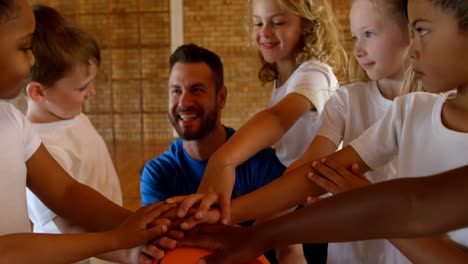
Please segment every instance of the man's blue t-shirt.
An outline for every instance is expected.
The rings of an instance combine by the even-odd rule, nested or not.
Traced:
[[[203,176],[208,160],[201,161],[191,158],[184,149],[182,144],[182,140],[178,139],[172,143],[168,150],[158,157],[149,161],[145,166],[142,173],[140,181],[140,188],[142,199],[142,204],[146,205],[163,200],[175,196],[192,194],[196,192]],[[285,168],[276,156],[273,149],[268,148],[259,152],[248,160],[236,168],[236,178],[232,197],[233,199],[253,191],[263,186],[281,176],[285,170]],[[234,134],[235,130],[231,128],[226,127],[227,140]]]

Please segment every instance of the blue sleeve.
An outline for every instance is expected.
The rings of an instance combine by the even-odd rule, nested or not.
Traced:
[[[252,167],[256,170],[256,177],[251,177],[252,185],[254,190],[258,189],[276,179],[280,177],[284,172],[286,168],[279,160],[276,155],[273,149],[267,148],[258,153],[252,158],[256,165]]]
[[[143,206],[156,202],[163,201],[168,198],[171,197],[170,193],[171,187],[168,182],[168,178],[166,174],[168,174],[168,167],[164,166],[164,162],[162,162],[159,158],[149,161],[144,167],[140,179],[140,190],[142,201]]]

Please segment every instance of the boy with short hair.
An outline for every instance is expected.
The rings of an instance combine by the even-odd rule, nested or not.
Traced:
[[[95,94],[94,80],[101,61],[99,46],[92,36],[78,28],[63,17],[53,8],[37,5],[33,9],[36,20],[36,30],[33,36],[32,49],[36,59],[35,64],[31,70],[30,81],[26,88],[28,99],[27,119],[33,124],[33,128],[37,130],[46,148],[65,170],[69,174],[78,181],[93,188],[115,203],[122,206],[122,198],[119,180],[105,143],[87,117],[81,111],[87,99]],[[41,233],[71,233],[82,232],[82,229],[58,216],[41,202],[29,189],[27,195],[29,214],[34,226],[34,232]],[[91,263],[87,260],[79,263]]]

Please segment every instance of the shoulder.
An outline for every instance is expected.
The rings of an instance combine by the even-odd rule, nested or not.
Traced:
[[[181,140],[176,140],[171,144],[167,150],[160,155],[150,160],[146,163],[145,168],[149,169],[164,168],[174,167],[178,164],[177,159],[178,161],[178,155],[180,155],[181,147],[182,149],[182,145],[179,141]]]
[[[415,92],[397,97],[394,101],[394,104],[401,106],[399,107],[408,108],[418,108],[420,107],[433,105],[440,97],[441,99],[441,95],[438,94],[434,94],[426,92]]]
[[[333,96],[335,97],[346,98],[356,98],[352,100],[358,100],[365,96],[369,95],[374,87],[372,82],[355,82],[347,84],[346,84],[339,87],[335,92]]]
[[[25,120],[25,118],[23,114],[15,107],[11,104],[7,102],[0,102],[0,118],[3,120],[9,120],[17,122],[24,122]]]

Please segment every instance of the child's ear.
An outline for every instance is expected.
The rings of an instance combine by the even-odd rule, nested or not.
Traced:
[[[30,82],[26,87],[26,92],[29,98],[33,101],[37,103],[44,103],[42,102],[46,101],[45,94],[44,92],[45,88],[42,84],[32,81],[34,82]]]

